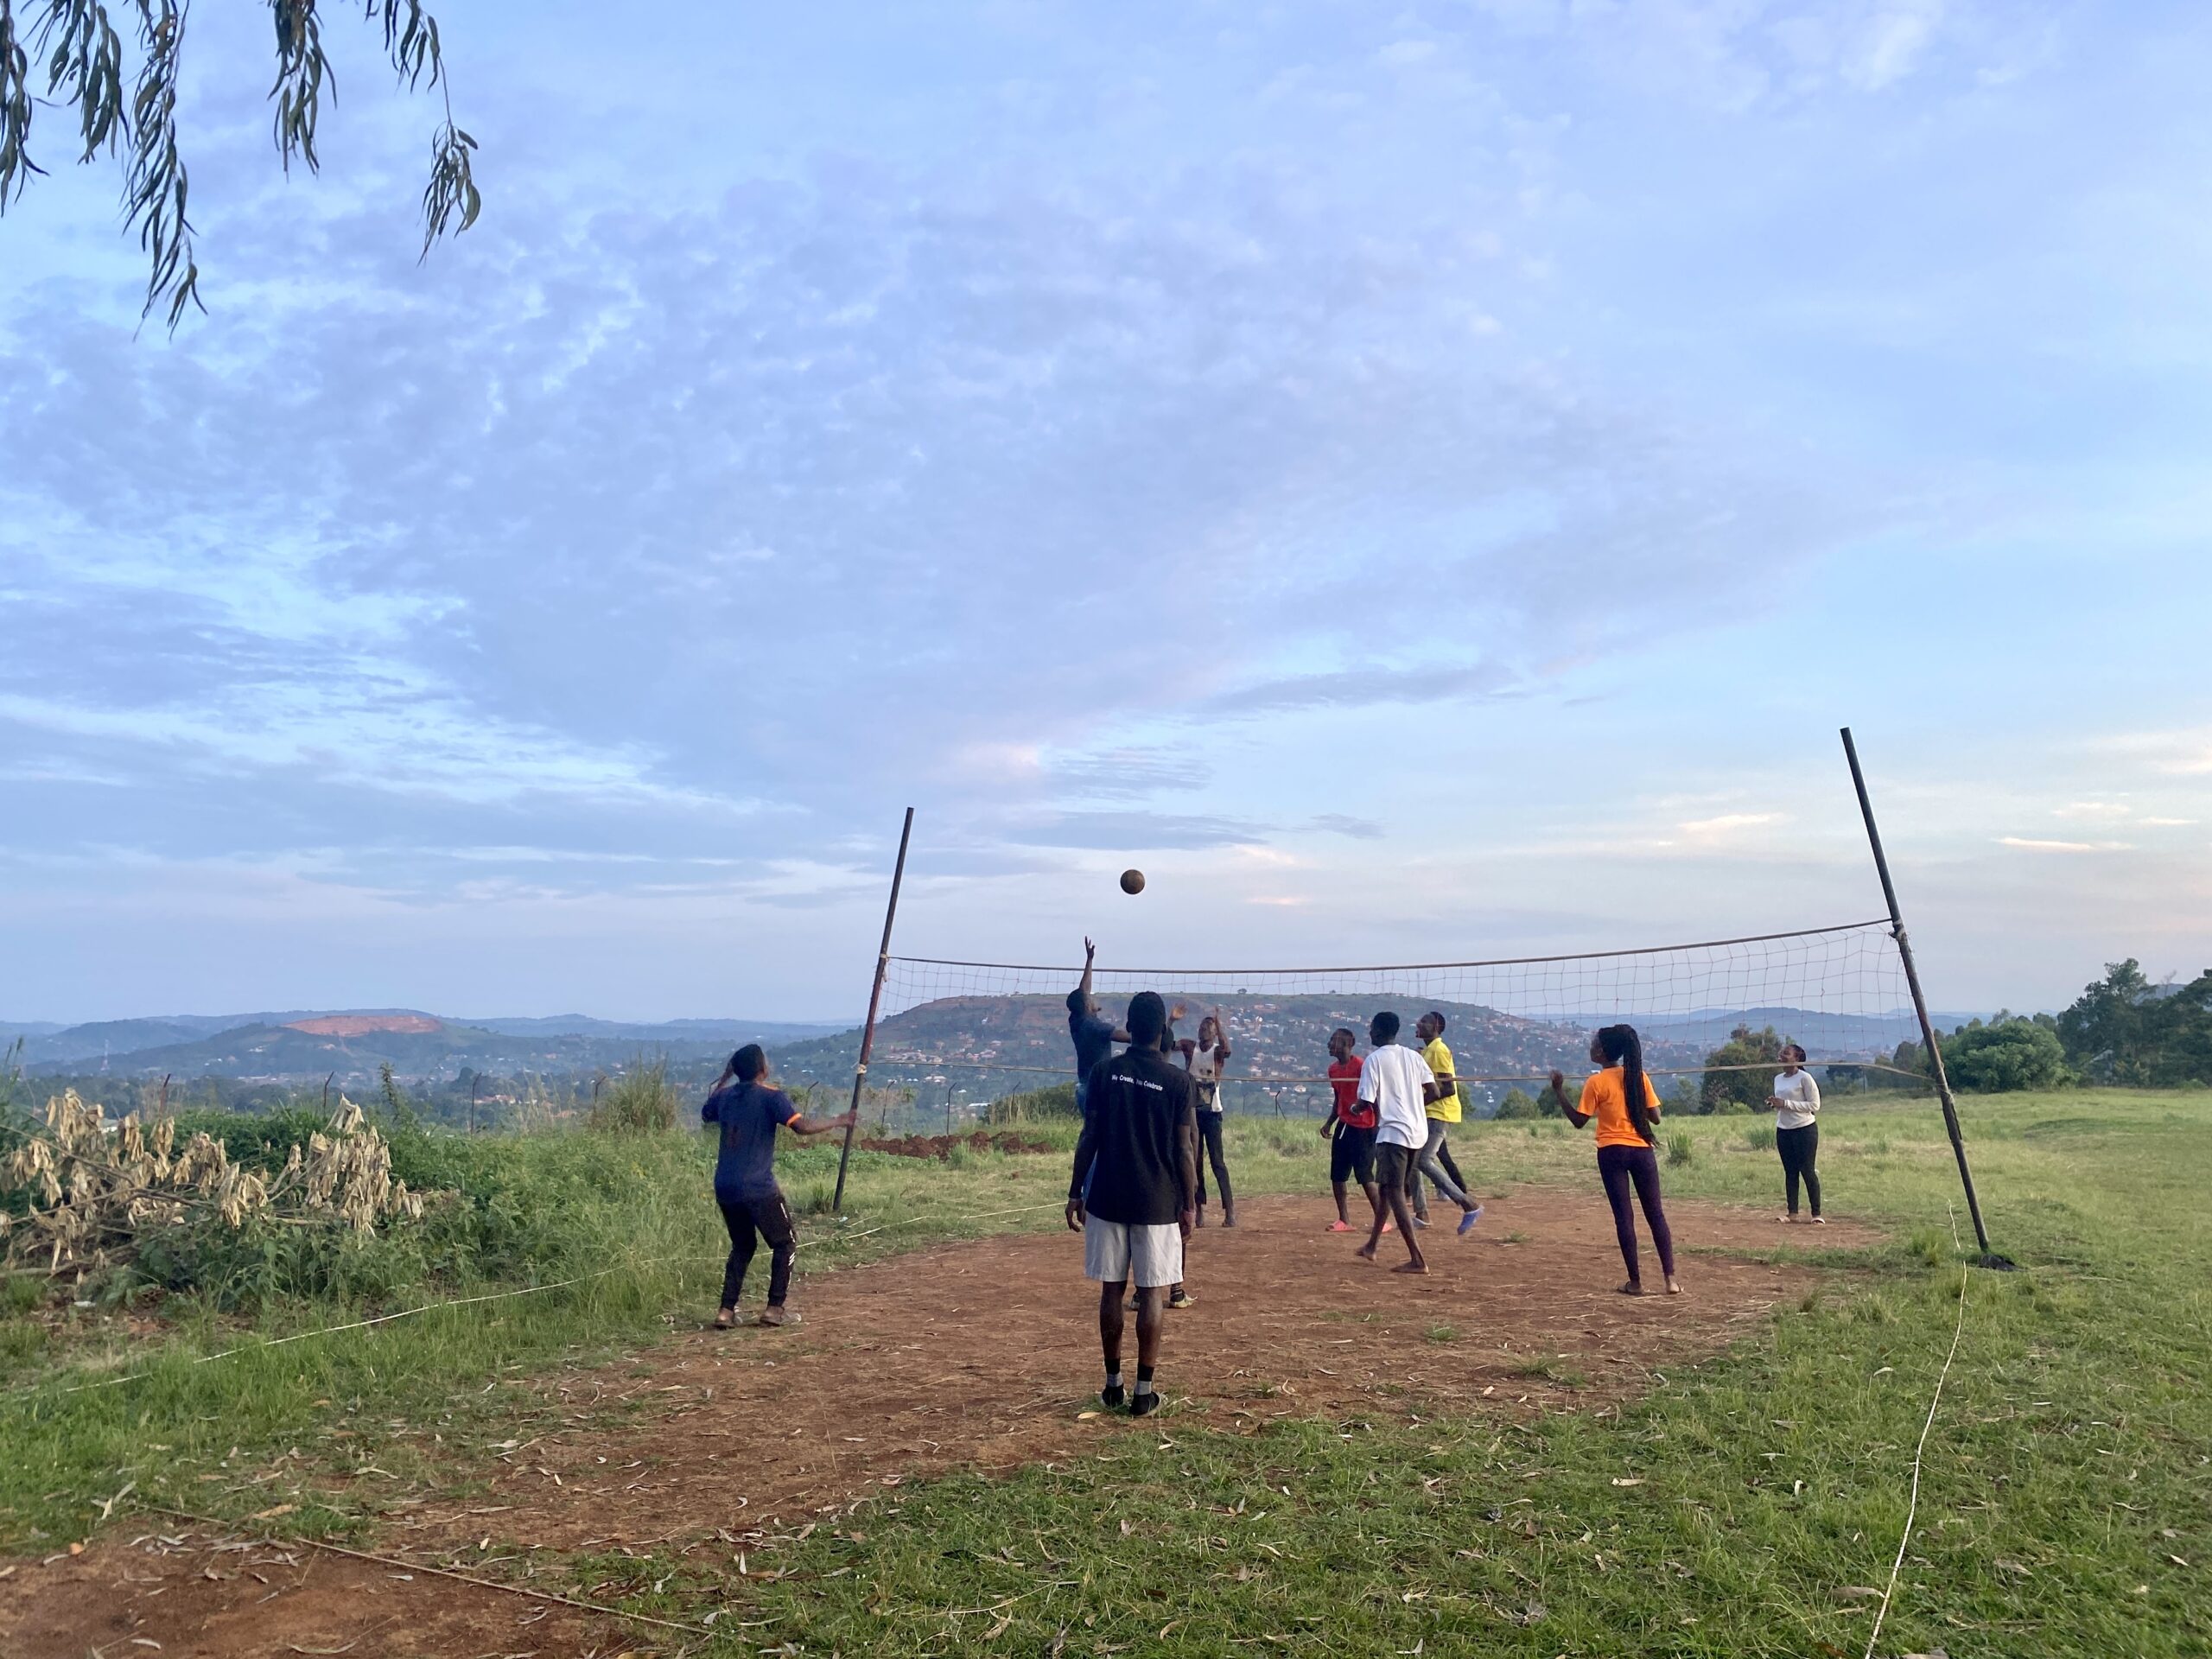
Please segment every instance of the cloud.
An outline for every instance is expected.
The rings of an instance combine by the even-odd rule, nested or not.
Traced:
[[[2106,740],[2101,747],[2146,762],[2154,772],[2169,775],[2193,777],[2212,772],[2212,726],[2170,730],[2127,734]]]
[[[1735,812],[1681,823],[1677,827],[1681,834],[1698,839],[1722,836],[1738,830],[1781,823],[1788,821],[1788,815],[1771,812]]]
[[[2116,842],[2088,842],[2005,836],[1997,838],[1996,844],[2023,850],[2065,854],[2088,854],[2131,851],[2130,843]]]
[[[1384,834],[1382,826],[1371,820],[1334,812],[1314,816],[1310,821],[1313,827],[1355,839],[1366,840],[1381,839]]]
[[[1041,821],[1009,829],[1007,836],[1015,842],[1038,845],[1130,853],[1165,849],[1194,849],[1259,842],[1268,834],[1265,826],[1241,820],[1217,817],[1158,814],[1139,811],[1071,811],[1055,814]]]
[[[2106,801],[2088,800],[2072,802],[2053,808],[2053,816],[2062,818],[2109,821],[2126,819],[2132,816],[2133,809],[2125,804]]]

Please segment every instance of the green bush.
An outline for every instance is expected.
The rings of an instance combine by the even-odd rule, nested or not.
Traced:
[[[663,1134],[675,1128],[681,1103],[677,1091],[669,1077],[665,1055],[648,1060],[639,1056],[605,1087],[592,1105],[588,1116],[589,1128],[600,1132],[619,1134]]]
[[[1542,1108],[1534,1096],[1516,1086],[1509,1090],[1498,1105],[1494,1117],[1500,1120],[1536,1120],[1543,1116]]]
[[[1692,1164],[1694,1154],[1694,1144],[1691,1136],[1684,1133],[1675,1133],[1666,1136],[1667,1162],[1670,1166],[1679,1166]]]
[[[2036,1020],[2000,1015],[1987,1024],[1975,1020],[1942,1041],[1947,1074],[1956,1087],[1980,1092],[2050,1089],[2072,1081],[2062,1041],[2055,1027]]]
[[[1076,1117],[1075,1084],[1071,1080],[1037,1090],[1012,1094],[991,1102],[985,1109],[985,1122],[992,1127]]]

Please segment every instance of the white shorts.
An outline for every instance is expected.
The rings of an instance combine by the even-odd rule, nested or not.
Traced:
[[[1086,1278],[1103,1283],[1118,1284],[1127,1281],[1134,1266],[1135,1282],[1140,1288],[1167,1287],[1184,1281],[1184,1252],[1181,1231],[1179,1224],[1135,1224],[1109,1222],[1094,1216],[1086,1217],[1084,1240]]]

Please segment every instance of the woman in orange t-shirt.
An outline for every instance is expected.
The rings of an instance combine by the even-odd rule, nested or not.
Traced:
[[[1681,1294],[1675,1275],[1670,1230],[1663,1212],[1656,1145],[1661,1103],[1643,1069],[1640,1038],[1633,1027],[1623,1024],[1599,1028],[1590,1047],[1590,1059],[1603,1068],[1585,1081],[1579,1107],[1567,1103],[1563,1074],[1554,1070],[1549,1080],[1553,1097],[1563,1115],[1577,1128],[1596,1119],[1599,1168],[1614,1218],[1618,1244],[1629,1274],[1622,1294],[1643,1294],[1630,1187],[1650,1230],[1669,1294]]]

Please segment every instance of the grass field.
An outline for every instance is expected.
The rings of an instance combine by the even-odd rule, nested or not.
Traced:
[[[720,1610],[744,1628],[694,1647],[710,1652],[1222,1653],[1249,1646],[1347,1653],[1861,1653],[1903,1528],[1913,1452],[1955,1329],[1958,1352],[1928,1445],[1918,1516],[1881,1653],[2181,1655],[2212,1651],[2212,1401],[2204,1385],[2212,1355],[2212,1096],[2072,1093],[1962,1103],[1986,1213],[2017,1274],[1962,1268],[1948,1205],[1957,1188],[1939,1122],[1926,1102],[1834,1103],[1822,1125],[1828,1208],[1885,1226],[1891,1242],[1868,1251],[1820,1250],[1821,1235],[1777,1230],[1777,1241],[1837,1270],[1744,1342],[1638,1397],[1586,1385],[1570,1410],[1284,1423],[1255,1434],[1216,1433],[1165,1413],[1096,1458],[1001,1478],[916,1484],[776,1554],[783,1580],[741,1581],[673,1555],[567,1562],[573,1588],[688,1621]],[[240,1337],[207,1316],[131,1332],[118,1313],[74,1309],[62,1329],[20,1313],[1,1324],[0,1529],[24,1554],[81,1535],[125,1481],[155,1501],[238,1518],[293,1503],[272,1529],[357,1532],[387,1490],[437,1490],[448,1449],[504,1433],[501,1383],[575,1357],[627,1352],[711,1310],[718,1233],[704,1194],[705,1151],[689,1139],[563,1136],[480,1147],[513,1169],[510,1200],[562,1205],[540,1279],[619,1268],[575,1287],[193,1365]],[[1064,1154],[929,1163],[873,1155],[857,1161],[845,1241],[820,1216],[803,1219],[815,1273],[966,1231],[1057,1226]],[[1733,1116],[1669,1126],[1687,1142],[1664,1172],[1670,1193],[1775,1205],[1779,1168],[1759,1121]],[[1529,1179],[1595,1189],[1588,1144],[1556,1124],[1469,1124],[1454,1142],[1482,1192]],[[1320,1192],[1320,1149],[1311,1124],[1236,1119],[1231,1148],[1243,1190]],[[823,1197],[833,1153],[816,1147],[785,1160],[785,1182],[803,1211]],[[327,1306],[273,1313],[262,1335],[330,1320]],[[63,1393],[122,1366],[150,1374],[121,1386]],[[319,1477],[370,1470],[339,1491]]]

